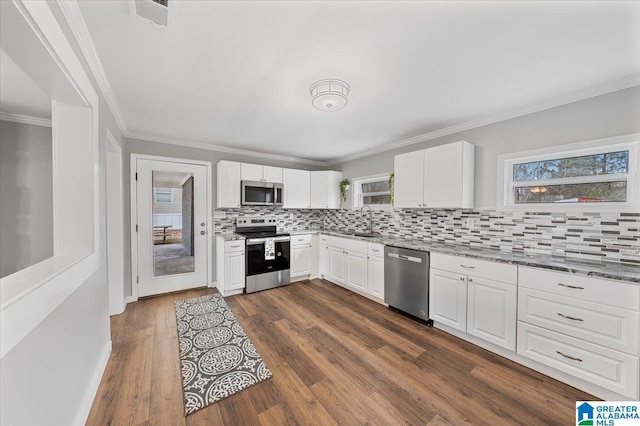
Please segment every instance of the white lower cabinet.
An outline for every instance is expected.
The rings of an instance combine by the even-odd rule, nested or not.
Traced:
[[[321,244],[319,250],[319,274],[320,278],[324,279],[328,279],[330,271],[329,264],[329,260],[330,252],[329,254],[330,247],[325,244]]]
[[[467,313],[467,281],[466,276],[460,274],[434,269],[430,269],[429,300],[429,313],[430,319],[466,333]]]
[[[518,354],[559,371],[557,378],[581,388],[580,383],[573,383],[563,375],[569,375],[595,385],[609,393],[601,392],[597,389],[584,389],[604,399],[621,398],[617,395],[638,400],[640,396],[639,358],[640,302],[640,286],[636,284],[520,266],[518,305]]]
[[[341,286],[382,303],[384,297],[384,245],[353,239],[332,236],[320,235],[320,243],[319,268],[321,277]]]
[[[343,249],[336,247],[330,247],[329,252],[329,280],[335,283],[343,286],[346,285],[347,277],[347,270],[346,253]]]
[[[304,279],[308,279],[317,275],[317,242],[315,236],[310,234],[298,235],[291,236],[290,253],[290,282]]]
[[[367,262],[367,292],[377,298],[383,300],[384,298],[384,258],[376,256],[369,256]]]
[[[467,333],[508,349],[515,350],[516,342],[516,321],[517,289],[515,285],[470,276],[466,279],[468,284],[467,303]]]
[[[439,254],[431,254],[429,313],[430,318],[436,322],[476,337],[511,351],[516,350],[517,272],[516,266]]]
[[[244,240],[234,240],[226,241],[221,237],[216,237],[216,285],[220,293],[225,296],[242,293],[245,286],[245,244]]]
[[[348,271],[347,276],[347,286],[360,291],[366,291],[367,285],[367,256],[365,253],[353,252],[346,252]]]

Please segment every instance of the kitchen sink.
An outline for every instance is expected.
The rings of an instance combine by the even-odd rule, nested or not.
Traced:
[[[372,238],[381,237],[381,234],[375,233],[356,232],[353,232],[348,235],[350,235],[359,237]]]

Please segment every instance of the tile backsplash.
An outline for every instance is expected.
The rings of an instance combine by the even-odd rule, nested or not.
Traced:
[[[285,209],[269,207],[245,207],[247,208],[227,209],[219,209],[215,212],[225,212],[226,218],[214,218],[215,233],[235,231],[236,218],[242,216],[276,216],[278,229],[285,232],[308,230],[321,230],[323,225],[324,215],[324,210],[298,209]]]
[[[640,265],[640,213],[586,213],[580,214],[501,212],[486,210],[439,209],[435,210],[406,209],[372,211],[373,231],[386,235],[497,249],[501,251],[551,255],[561,257],[616,262],[624,264]],[[241,209],[225,209],[226,218],[215,220],[216,232],[234,231],[236,217],[252,215],[277,215],[279,229],[285,231],[316,230],[322,229],[340,231],[366,231],[368,226],[368,213],[363,217],[359,210],[289,210],[269,208],[245,208]]]

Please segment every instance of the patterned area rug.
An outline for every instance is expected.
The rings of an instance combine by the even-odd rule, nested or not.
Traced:
[[[185,415],[191,414],[205,407],[266,379],[270,378],[272,374],[236,319],[233,313],[222,296],[217,293],[175,302],[182,371]]]

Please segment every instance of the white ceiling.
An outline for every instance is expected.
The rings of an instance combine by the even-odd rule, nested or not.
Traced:
[[[35,83],[4,51],[0,49],[0,112],[27,116],[46,119],[51,119],[51,102],[49,96],[44,93]]]
[[[130,14],[127,1],[81,1],[79,6],[131,134],[180,139],[322,161],[344,157],[388,144],[617,80],[640,74],[640,2],[335,2],[173,1],[174,25],[170,30]],[[325,78],[340,78],[352,85],[347,108],[328,114],[312,109],[308,88],[314,81]]]

